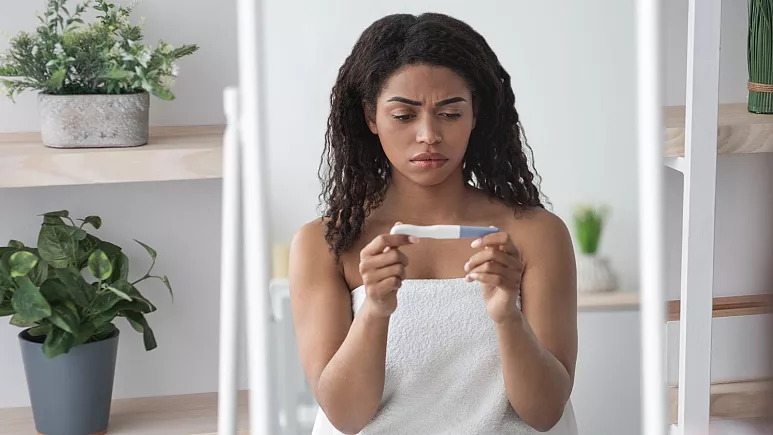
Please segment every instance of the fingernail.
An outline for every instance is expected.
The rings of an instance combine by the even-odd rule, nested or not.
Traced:
[[[409,236],[409,240],[410,242],[416,244],[414,243],[419,243],[419,238],[418,238],[414,236]]]
[[[482,242],[482,240],[481,239],[477,239],[472,242],[471,247],[475,248],[479,247]]]
[[[465,262],[464,269],[467,273],[469,271],[469,267],[470,263],[468,261],[466,264]]]
[[[390,249],[390,247],[386,247],[383,251],[383,253],[385,253],[389,251]]]

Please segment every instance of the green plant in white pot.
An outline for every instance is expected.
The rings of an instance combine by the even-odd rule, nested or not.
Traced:
[[[575,207],[573,218],[575,234],[580,251],[577,257],[577,288],[579,292],[599,292],[616,290],[618,285],[618,279],[611,267],[608,259],[599,254],[599,246],[605,222],[609,212],[608,207],[604,206],[595,207],[585,204],[580,204]]]
[[[66,210],[44,213],[35,249],[15,240],[0,248],[0,317],[10,316],[10,324],[23,328],[19,337],[32,408],[37,432],[44,435],[101,434],[107,430],[111,405],[119,332],[113,321],[122,317],[143,336],[145,350],[149,351],[157,347],[155,336],[145,316],[156,311],[156,307],[136,288],[150,278],[160,280],[172,292],[168,277],[151,274],[158,254],[152,247],[137,241],[150,255],[151,264],[147,272],[131,281],[128,257],[119,246],[98,238],[86,231],[86,225],[99,229],[103,221],[97,216],[88,216],[76,226]]]
[[[120,147],[144,145],[148,142],[150,95],[164,100],[173,100],[175,96],[170,89],[179,72],[176,61],[197,51],[197,45],[184,45],[177,48],[161,40],[156,48],[142,43],[143,36],[142,25],[132,25],[129,20],[134,5],[117,6],[106,0],[86,0],[70,6],[68,0],[46,0],[46,9],[43,15],[38,17],[40,23],[34,32],[21,32],[11,39],[8,50],[0,56],[0,83],[11,100],[23,91],[36,89],[38,96],[41,136],[45,146],[58,148],[81,147]],[[84,20],[86,13],[96,13],[95,20],[87,24]]]

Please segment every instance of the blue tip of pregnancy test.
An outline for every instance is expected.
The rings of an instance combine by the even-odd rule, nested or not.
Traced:
[[[501,231],[497,228],[493,227],[486,227],[464,226],[460,226],[460,238],[477,238],[482,237],[489,234],[495,233]]]

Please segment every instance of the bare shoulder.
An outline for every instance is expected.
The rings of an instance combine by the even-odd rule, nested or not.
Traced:
[[[327,219],[319,218],[305,224],[298,229],[294,236],[290,245],[290,255],[289,262],[291,290],[300,286],[292,284],[308,283],[317,280],[330,280],[339,281],[341,277],[340,270],[336,263],[325,238],[325,230]]]
[[[506,229],[510,234],[517,246],[521,248],[523,259],[526,264],[535,262],[541,259],[546,260],[546,256],[555,258],[556,256],[561,257],[574,261],[574,251],[570,232],[565,222],[557,215],[543,208],[532,208],[519,211],[508,223]]]
[[[302,252],[308,254],[309,249],[316,251],[324,250],[327,251],[327,245],[325,239],[325,226],[328,220],[324,218],[318,218],[306,223],[299,228],[294,235],[290,247],[292,252],[300,253]]]

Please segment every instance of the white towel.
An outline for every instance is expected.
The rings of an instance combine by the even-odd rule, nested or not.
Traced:
[[[386,357],[385,386],[380,407],[371,422],[360,435],[390,434],[452,435],[501,434],[523,435],[540,433],[522,421],[509,404],[506,394],[499,356],[495,326],[488,315],[478,282],[469,283],[461,279],[405,280],[398,294],[398,306],[390,321]],[[577,435],[577,428],[571,401],[566,407],[561,421],[546,434],[554,435]],[[341,435],[319,409],[312,435]],[[355,316],[365,299],[365,292],[362,286],[352,291],[352,305]]]

